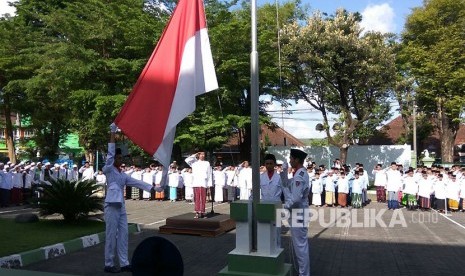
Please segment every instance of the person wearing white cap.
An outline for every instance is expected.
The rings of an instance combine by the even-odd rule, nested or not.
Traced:
[[[308,201],[309,189],[309,176],[303,164],[307,155],[305,152],[297,149],[291,149],[290,158],[290,165],[295,171],[291,179],[288,178],[286,173],[281,173],[281,178],[285,200],[284,208],[290,210],[291,214],[294,212],[302,213],[301,216],[305,219],[305,212],[309,207]],[[310,261],[308,235],[308,221],[293,219],[291,221],[301,225],[291,225],[290,231],[295,254],[298,264],[298,275],[303,276],[310,276]],[[287,172],[287,162],[283,164],[283,171]]]
[[[53,179],[53,172],[51,168],[51,164],[50,162],[46,162],[44,165],[45,167],[43,171],[43,183],[50,185],[51,185],[50,180]]]
[[[33,177],[30,172],[31,167],[30,165],[26,165],[22,173],[23,182],[22,193],[22,198],[24,203],[28,203],[32,196],[32,192],[31,192]]]
[[[12,182],[11,199],[11,203],[18,206],[22,203],[22,189],[24,185],[23,176],[20,165],[18,165],[14,167],[14,171],[12,175]]]
[[[78,166],[75,164],[74,163],[71,173],[71,179],[75,181],[78,181],[79,179],[79,175]]]
[[[66,162],[61,165],[60,174],[60,178],[63,179],[70,181],[74,180],[73,179],[72,171],[68,166],[68,162],[67,164]]]
[[[148,191],[152,191],[153,186],[142,181],[132,178],[121,171],[122,158],[121,149],[116,149],[115,142],[115,134],[117,127],[113,122],[110,126],[110,141],[108,145],[108,153],[105,165],[102,170],[106,174],[108,186],[104,206],[104,214],[106,227],[105,234],[105,262],[104,272],[117,273],[121,271],[131,272],[131,267],[128,258],[128,229],[127,216],[125,206],[125,201],[123,195],[125,185],[136,187]],[[115,252],[118,252],[118,254],[120,268],[115,267]]]

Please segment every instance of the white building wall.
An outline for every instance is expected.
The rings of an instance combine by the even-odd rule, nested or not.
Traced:
[[[379,163],[383,165],[384,168],[390,165],[391,162],[396,162],[403,165],[406,170],[411,164],[411,155],[412,153],[410,145],[356,145],[350,147],[348,151],[347,162],[345,162],[354,168],[355,163],[362,163],[368,172],[370,177],[372,177],[372,171],[375,165]],[[340,157],[340,153],[339,148],[331,146],[327,147],[317,147],[308,146],[299,148],[307,153],[311,163],[313,161],[318,165],[324,164],[327,167],[331,167],[334,160]],[[268,147],[268,152],[274,154],[278,160],[289,160],[290,147],[277,146],[275,147]]]

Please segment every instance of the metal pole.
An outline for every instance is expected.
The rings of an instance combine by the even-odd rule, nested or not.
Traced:
[[[251,89],[250,93],[251,101],[251,146],[252,184],[252,240],[251,238],[252,246],[251,245],[252,251],[257,251],[257,229],[256,206],[260,199],[259,195],[260,191],[259,182],[260,182],[259,167],[259,159],[260,155],[259,148],[259,67],[258,63],[257,40],[256,4],[256,0],[251,0],[251,40],[252,44],[251,59],[250,58],[251,64],[250,72],[251,78]]]
[[[417,138],[416,116],[416,102],[414,98],[413,103],[413,147],[414,155],[415,159],[416,167],[418,167],[417,162],[418,162],[417,157]]]

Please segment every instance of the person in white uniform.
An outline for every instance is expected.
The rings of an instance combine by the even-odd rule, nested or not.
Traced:
[[[185,187],[185,200],[188,202],[192,202],[192,201],[194,197],[193,185],[192,187],[193,180],[192,169],[189,167],[182,170],[182,176]]]
[[[225,188],[226,184],[226,175],[220,163],[217,163],[213,172],[213,180],[215,192],[214,193],[214,201],[217,202],[222,202],[226,199],[224,199],[223,189]]]
[[[194,218],[203,218],[205,215],[206,191],[207,187],[211,186],[212,180],[212,170],[209,162],[205,160],[205,152],[201,151],[186,158],[185,161],[192,169],[193,179],[192,185],[194,190],[194,196],[195,210],[196,214]]]
[[[289,209],[292,215],[292,210],[299,210],[303,213],[309,208],[308,204],[309,186],[309,177],[307,172],[303,165],[305,159],[307,155],[305,152],[297,149],[291,149],[290,156],[290,164],[294,172],[293,177],[289,179],[286,173],[281,173],[281,179],[285,201],[284,208]],[[295,254],[298,264],[298,270],[299,276],[310,276],[310,260],[308,234],[308,221],[296,221],[303,224],[300,226],[292,224],[290,229],[292,238],[292,244],[294,248]],[[287,164],[286,161],[283,165],[283,171],[287,172]]]
[[[127,217],[123,193],[125,185],[137,187],[150,192],[153,186],[133,178],[122,172],[120,166],[122,163],[121,149],[115,150],[115,133],[118,127],[113,123],[110,127],[111,132],[110,139],[108,146],[108,153],[105,165],[102,170],[106,174],[108,184],[108,188],[105,199],[104,208],[104,216],[106,229],[105,232],[105,263],[104,272],[117,273],[121,271],[132,271],[128,258],[128,228]],[[119,259],[120,268],[115,267],[115,255],[116,251]]]

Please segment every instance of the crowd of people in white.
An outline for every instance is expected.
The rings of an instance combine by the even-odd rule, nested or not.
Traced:
[[[71,181],[95,179],[102,184],[106,183],[105,175],[100,172],[95,173],[93,167],[87,161],[80,169],[76,164],[70,167],[68,163],[58,164],[56,163],[52,165],[50,162],[21,162],[13,165],[10,161],[5,164],[0,162],[0,207],[6,207],[13,205],[19,205],[24,203],[28,203],[35,193],[34,188],[41,184],[51,184],[50,180],[65,179]]]
[[[394,162],[386,168],[377,163],[372,172],[374,180],[370,181],[367,170],[358,162],[353,168],[341,164],[337,158],[330,168],[310,162],[304,164],[309,175],[309,204],[317,207],[330,206],[361,208],[369,202],[367,191],[372,183],[376,189],[377,202],[387,202],[388,209],[395,209],[402,206],[412,209],[424,210],[434,208],[442,212],[446,210],[463,211],[463,203],[465,196],[465,168],[455,165],[450,168],[438,167],[426,168],[428,167],[408,168],[405,172],[402,166]],[[77,165],[42,163],[29,162],[16,164],[0,164],[0,207],[22,204],[33,196],[32,187],[42,183],[50,184],[51,179],[83,180],[94,179],[105,188],[107,180],[101,170],[94,172],[93,166],[87,162],[78,169]],[[189,166],[181,167],[174,161],[166,172],[160,163],[152,163],[146,169],[136,165],[128,166],[122,163],[121,170],[131,177],[143,181],[156,187],[151,193],[132,187],[126,187],[124,198],[138,200],[166,200],[175,201],[184,200],[191,203],[194,199],[194,176]],[[252,169],[247,160],[236,166],[223,166],[220,162],[211,167],[211,176],[207,181],[207,201],[224,202],[250,199],[252,191]],[[278,160],[275,169],[278,174],[282,174],[282,162]],[[276,189],[274,197],[284,200],[280,189]],[[263,165],[260,169],[261,175],[267,171]],[[292,177],[292,168],[289,168],[288,177]],[[261,196],[267,192],[262,186]],[[98,195],[104,197],[104,189]]]

